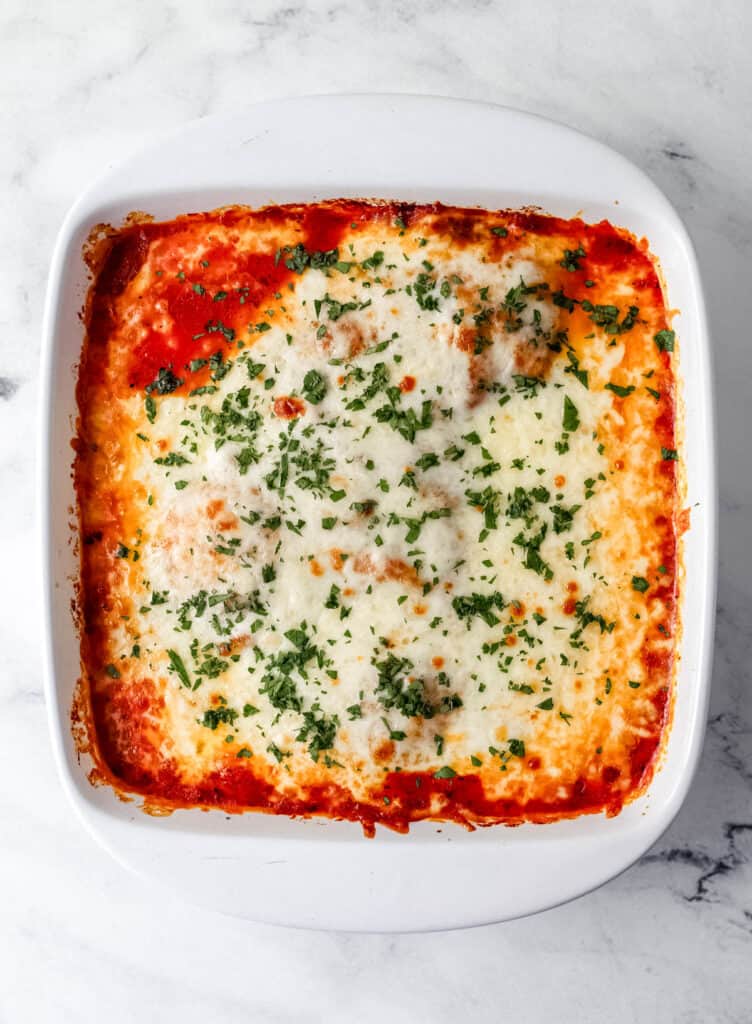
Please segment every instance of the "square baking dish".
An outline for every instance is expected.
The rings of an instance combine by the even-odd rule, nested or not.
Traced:
[[[505,108],[430,97],[392,96],[319,96],[262,104],[243,113],[191,123],[109,172],[81,196],[64,221],[53,256],[44,318],[40,496],[44,585],[46,694],[55,756],[66,791],[90,832],[126,867],[180,891],[186,899],[257,920],[308,927],[377,931],[427,930],[489,923],[543,910],[593,889],[632,864],[668,826],[684,799],[700,754],[708,701],[715,596],[716,492],[711,366],[703,296],[693,249],[684,227],[665,197],[636,167],[610,149],[562,125]],[[87,776],[93,764],[76,752],[70,718],[75,685],[80,673],[78,638],[71,611],[77,573],[71,472],[76,415],[75,382],[83,335],[81,313],[89,282],[81,250],[92,228],[99,223],[119,224],[134,209],[162,219],[230,204],[308,202],[337,197],[370,197],[498,208],[537,206],[554,215],[596,221],[606,218],[648,240],[662,267],[678,341],[679,410],[687,409],[682,435],[692,525],[684,537],[684,581],[673,724],[650,788],[616,817],[588,816],[547,825],[497,826],[470,832],[455,824],[417,823],[406,836],[379,830],[375,839],[365,840],[359,824],[254,814],[228,815],[222,811],[179,810],[164,818],[148,815],[106,786],[91,786]]]

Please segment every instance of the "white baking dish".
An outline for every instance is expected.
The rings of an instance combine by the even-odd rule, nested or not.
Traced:
[[[662,194],[640,171],[612,150],[566,127],[513,110],[453,100],[403,96],[328,96],[263,104],[240,114],[194,122],[107,173],[79,199],[64,222],[53,256],[44,320],[43,357],[41,487],[46,634],[46,691],[54,750],[65,788],[90,832],[126,867],[172,886],[190,900],[258,920],[311,927],[400,931],[464,926],[502,920],[548,908],[594,888],[626,868],[647,849],[670,823],[685,797],[700,752],[708,698],[715,590],[715,464],[711,370],[703,297],[692,245],[677,215]],[[82,339],[80,312],[88,284],[80,250],[93,224],[119,223],[130,210],[144,210],[160,219],[227,204],[308,201],[340,196],[394,198],[502,208],[535,204],[554,214],[594,221],[606,217],[648,239],[664,270],[670,304],[681,311],[675,319],[684,402],[688,411],[684,449],[692,520],[685,544],[686,583],[682,613],[684,623],[673,726],[661,766],[647,793],[613,819],[592,815],[556,824],[484,829],[471,833],[456,825],[417,824],[406,837],[380,830],[374,840],[365,840],[358,824],[185,810],[163,818],[150,817],[106,787],[90,786],[86,759],[79,760],[70,731],[71,696],[79,673],[78,641],[70,611],[77,565],[71,535],[71,441],[75,419],[75,375]]]

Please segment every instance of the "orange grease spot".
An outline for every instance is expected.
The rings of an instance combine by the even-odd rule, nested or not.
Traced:
[[[375,762],[380,763],[387,763],[393,759],[395,751],[395,746],[393,741],[389,740],[384,740],[374,749],[372,755]]]
[[[329,550],[330,563],[334,571],[341,572],[346,560],[346,554],[337,548]]]
[[[292,396],[281,396],[276,398],[273,404],[273,411],[276,416],[283,419],[292,419],[301,415],[305,412],[306,406],[302,399]]]
[[[399,386],[401,391],[405,393],[413,391],[416,385],[416,379],[410,375],[406,375],[401,379]]]

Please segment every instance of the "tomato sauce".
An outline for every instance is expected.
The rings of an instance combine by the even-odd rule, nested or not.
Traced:
[[[321,815],[359,822],[368,836],[373,834],[377,824],[405,833],[412,822],[428,819],[454,822],[472,828],[501,821],[511,826],[527,821],[543,823],[586,813],[606,812],[610,815],[618,813],[624,802],[624,793],[618,786],[621,770],[607,765],[591,778],[579,778],[565,788],[567,792],[552,799],[532,798],[523,802],[508,798],[488,798],[479,775],[438,778],[430,772],[388,772],[380,789],[373,794],[373,801],[359,801],[347,790],[334,784],[309,786],[304,799],[278,791],[267,779],[256,776],[247,761],[242,765],[229,765],[193,784],[182,780],[173,764],[164,761],[151,775],[141,761],[118,765],[120,771],[116,779],[145,796],[151,805],[219,807],[231,812],[255,810],[301,817]],[[655,753],[653,740],[644,740],[635,748],[633,770],[637,782]],[[541,763],[533,758],[534,768]]]

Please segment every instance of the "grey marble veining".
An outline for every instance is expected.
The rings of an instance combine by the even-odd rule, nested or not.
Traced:
[[[4,579],[0,608],[0,1023],[24,1022],[239,1021],[476,1021],[681,1022],[688,1024],[749,1024],[752,1018],[752,551],[750,446],[752,225],[751,7],[740,0],[639,2],[555,0],[515,5],[497,0],[206,2],[4,0],[0,13],[0,546]],[[41,307],[51,246],[64,212],[87,180],[171,124],[280,95],[344,90],[433,92],[499,102],[561,119],[599,137],[645,168],[678,208],[696,243],[707,292],[716,364],[720,463],[720,586],[713,691],[707,739],[697,779],[677,820],[652,850],[620,878],[580,901],[525,921],[460,933],[397,937],[299,933],[267,928],[188,907],[125,873],[85,835],[66,803],[51,762],[42,697],[34,522],[37,377]]]

